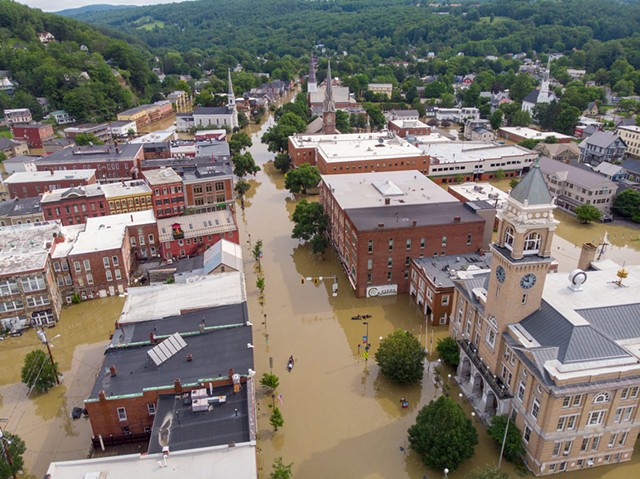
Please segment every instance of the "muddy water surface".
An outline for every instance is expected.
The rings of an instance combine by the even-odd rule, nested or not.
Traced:
[[[84,399],[88,396],[102,361],[102,354],[124,303],[122,298],[109,298],[90,301],[63,309],[60,320],[56,327],[46,330],[47,337],[53,346],[52,353],[63,374],[62,384],[43,394],[29,393],[27,387],[20,382],[20,372],[25,356],[34,349],[47,350],[37,338],[34,330],[27,331],[20,337],[6,339],[0,342],[0,416],[9,420],[2,425],[6,430],[17,433],[26,442],[27,450],[24,456],[26,470],[32,477],[43,477],[51,461],[87,458],[90,448],[91,429],[87,419],[73,420],[70,416],[73,407],[82,407]]]

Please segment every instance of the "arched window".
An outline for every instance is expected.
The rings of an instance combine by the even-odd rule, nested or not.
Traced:
[[[531,254],[536,253],[540,250],[541,238],[540,234],[536,233],[537,232],[533,232],[528,234],[525,238],[523,252],[526,254]]]
[[[509,227],[508,226],[505,230],[504,237],[504,246],[511,250],[513,248],[514,236],[514,232],[513,228]]]
[[[598,404],[605,403],[609,402],[610,398],[610,397],[609,393],[604,392],[595,395],[593,400],[593,404]]]

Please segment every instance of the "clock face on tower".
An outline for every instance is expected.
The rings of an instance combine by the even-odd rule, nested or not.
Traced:
[[[495,273],[496,275],[497,280],[501,283],[505,283],[504,282],[506,278],[506,273],[504,269],[500,264],[496,269]]]
[[[532,287],[536,284],[537,279],[534,273],[527,273],[521,278],[520,283],[521,288],[526,289],[528,289]]]

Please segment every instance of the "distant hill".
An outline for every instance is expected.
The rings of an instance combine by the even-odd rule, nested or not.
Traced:
[[[73,18],[89,12],[98,12],[110,10],[125,9],[137,8],[137,5],[121,5],[99,4],[94,4],[81,7],[62,10],[57,12],[52,12],[60,15]]]

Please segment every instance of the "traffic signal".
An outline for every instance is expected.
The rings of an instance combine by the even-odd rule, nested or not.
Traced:
[[[305,283],[305,279],[303,276],[301,279],[301,284],[304,285]]]
[[[316,285],[319,284],[319,279],[318,277],[314,277],[313,279],[313,283]]]

